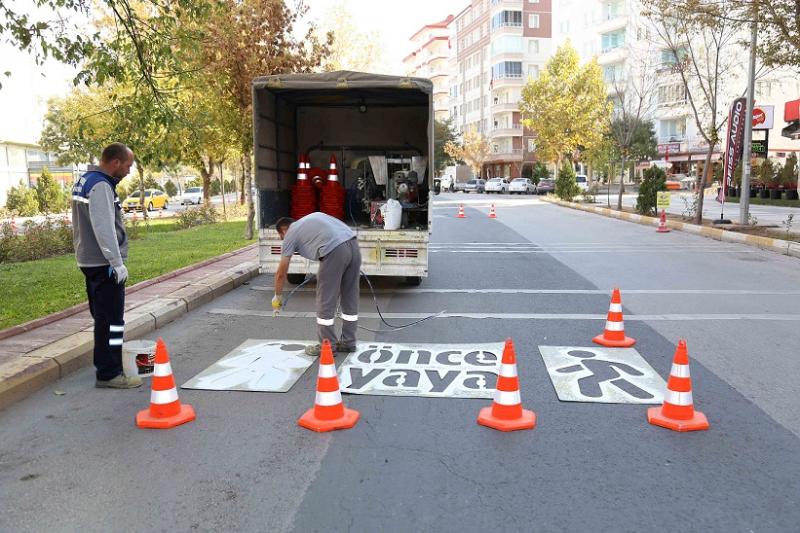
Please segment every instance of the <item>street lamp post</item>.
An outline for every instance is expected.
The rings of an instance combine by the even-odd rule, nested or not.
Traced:
[[[747,104],[742,162],[742,180],[739,197],[739,220],[740,224],[744,225],[748,224],[749,214],[750,186],[752,146],[752,123],[754,100],[755,67],[756,57],[757,31],[758,0],[753,0],[753,17],[751,31],[750,57],[748,77]]]

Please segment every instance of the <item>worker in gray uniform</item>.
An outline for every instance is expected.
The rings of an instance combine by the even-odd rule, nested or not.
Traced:
[[[126,145],[116,142],[103,149],[99,166],[90,168],[74,185],[72,191],[72,224],[74,245],[77,262],[85,278],[90,312],[94,320],[94,339],[93,360],[96,370],[96,387],[123,389],[139,387],[143,383],[138,376],[124,376],[121,355],[124,331],[124,317],[125,283],[129,274],[124,263],[128,253],[128,241],[121,209],[115,187],[129,172],[134,160],[134,154]]]
[[[282,291],[292,256],[296,253],[309,260],[319,261],[316,298],[316,318],[319,342],[328,339],[337,353],[348,353],[355,350],[357,329],[361,256],[357,240],[354,231],[341,221],[322,212],[315,212],[296,221],[287,217],[279,219],[276,224],[276,229],[283,241],[281,259],[275,275],[275,294],[272,301],[273,310],[280,311],[282,304]],[[337,302],[341,307],[342,328],[341,337],[337,339],[334,324]],[[306,355],[316,356],[320,354],[321,344],[307,346],[305,350]]]

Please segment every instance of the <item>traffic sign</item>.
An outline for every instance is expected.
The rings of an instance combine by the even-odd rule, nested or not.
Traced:
[[[669,191],[657,191],[657,208],[659,209],[666,208],[670,207],[671,195]]]

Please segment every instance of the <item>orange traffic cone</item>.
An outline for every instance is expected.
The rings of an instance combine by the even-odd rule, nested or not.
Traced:
[[[308,411],[298,419],[298,424],[303,427],[314,431],[321,432],[352,428],[357,422],[360,415],[358,411],[346,408],[342,400],[333,356],[329,340],[325,339],[322,344],[318,374],[316,398],[314,407]]]
[[[664,233],[672,231],[666,226],[666,216],[665,211],[663,208],[660,217],[659,225],[657,229],[658,234],[659,233]]]
[[[176,387],[166,347],[163,341],[160,337],[157,341],[151,396],[150,407],[139,412],[136,417],[136,425],[141,428],[168,429],[195,420],[196,416],[194,410],[191,405],[183,404],[179,401]]]
[[[664,401],[662,407],[653,407],[648,409],[648,420],[650,424],[656,425],[680,432],[700,430],[705,430],[710,427],[706,417],[702,412],[694,411],[688,353],[685,340],[681,339],[675,352]]]
[[[463,204],[459,204],[457,218],[466,218],[464,212],[463,208]]]
[[[500,373],[498,378],[492,407],[482,408],[477,419],[477,423],[501,431],[510,431],[528,429],[534,429],[536,422],[536,414],[532,411],[523,409],[519,392],[519,383],[515,358],[515,353],[512,340],[507,338],[504,349]]]
[[[490,211],[488,217],[489,218],[496,218],[496,215],[495,208],[494,204],[491,204]]]
[[[604,332],[604,333],[593,338],[593,342],[600,345],[608,347],[631,347],[636,343],[635,339],[625,336],[623,316],[620,293],[619,289],[615,288],[613,292]]]

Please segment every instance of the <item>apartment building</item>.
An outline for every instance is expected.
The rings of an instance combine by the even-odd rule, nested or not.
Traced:
[[[408,76],[430,78],[434,85],[433,101],[436,120],[445,120],[449,115],[449,81],[451,74],[451,46],[448,26],[455,18],[451,15],[445,19],[431,24],[425,25],[411,36],[410,41],[412,50],[403,60],[406,73]]]
[[[474,0],[450,22],[451,62],[454,72],[450,80],[450,116],[459,131],[477,131],[490,141],[491,154],[480,174],[485,177],[502,176],[519,178],[525,165],[535,161],[534,146],[531,134],[523,128],[520,118],[519,103],[522,88],[529,78],[536,78],[551,53],[552,0]]]
[[[675,57],[665,46],[646,18],[642,16],[643,7],[639,0],[558,0],[554,25],[554,41],[558,46],[569,40],[577,50],[583,62],[597,57],[612,99],[618,99],[617,91],[629,90],[634,85],[649,96],[645,102],[645,117],[653,120],[658,141],[659,156],[666,161],[671,172],[689,174],[697,171],[698,163],[704,161],[708,146],[698,129],[680,75],[674,71]],[[796,73],[777,69],[766,74],[756,82],[755,98],[756,103],[774,111],[775,120],[769,134],[769,155],[783,164],[788,153],[800,150],[800,141],[794,141],[781,137],[780,131],[783,126],[782,113],[784,102],[800,97],[800,78]],[[743,94],[746,89],[746,66],[747,52],[741,49],[733,52],[741,63],[734,75],[723,80],[732,89],[731,94]],[[714,146],[712,161],[720,160],[725,145]],[[767,135],[761,131],[754,133],[754,139]],[[747,41],[749,36],[743,35],[742,40]],[[723,102],[726,108],[732,102]]]
[[[77,167],[58,165],[55,154],[46,152],[39,146],[35,144],[6,140],[0,140],[0,207],[6,204],[8,190],[21,184],[28,187],[35,187],[42,170],[47,167],[54,179],[64,187],[72,186],[77,173]]]

